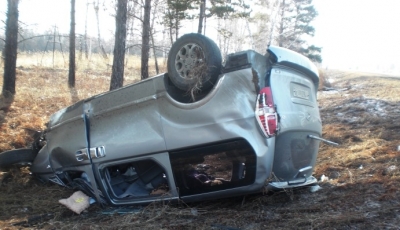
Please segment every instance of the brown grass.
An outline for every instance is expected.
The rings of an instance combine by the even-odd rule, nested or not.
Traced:
[[[190,72],[188,77],[191,78],[196,79],[196,80],[193,85],[189,86],[189,89],[187,93],[190,94],[192,101],[196,101],[197,94],[201,91],[201,86],[202,88],[203,83],[208,71],[208,67],[209,68],[206,63],[201,63],[201,64],[194,67]]]
[[[104,209],[92,204],[82,215],[77,215],[58,203],[58,200],[70,196],[74,191],[49,184],[43,184],[30,176],[26,168],[19,170],[15,168],[0,173],[0,229],[175,229],[397,229],[400,224],[400,173],[399,169],[400,153],[397,149],[400,144],[400,79],[361,73],[334,71],[324,71],[323,78],[330,83],[330,91],[319,91],[318,95],[323,125],[323,137],[339,143],[338,147],[321,144],[314,175],[319,179],[323,175],[330,179],[317,184],[323,188],[313,194],[307,189],[299,189],[263,194],[186,204],[155,203],[142,207],[128,207],[123,210],[108,207]],[[3,98],[0,110],[0,151],[28,146],[32,138],[30,130],[43,128],[50,115],[61,108],[82,99],[108,90],[109,84],[110,69],[103,59],[81,62],[77,74],[76,91],[70,91],[67,86],[67,70],[62,61],[55,66],[38,66],[38,57],[27,56],[27,60],[23,60],[21,54],[17,72],[17,93],[12,102],[6,103]],[[126,84],[137,81],[139,66],[129,59],[126,71]]]

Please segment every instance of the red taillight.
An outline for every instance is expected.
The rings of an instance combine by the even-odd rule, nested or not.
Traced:
[[[276,135],[278,126],[277,114],[275,110],[271,89],[270,87],[266,87],[262,89],[261,89],[259,94],[257,98],[255,114],[256,115],[256,119],[262,131],[266,137],[270,137]]]

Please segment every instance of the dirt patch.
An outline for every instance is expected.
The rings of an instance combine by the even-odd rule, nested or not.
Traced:
[[[44,184],[29,175],[29,171],[25,167],[21,170],[14,168],[1,175],[0,194],[0,229],[190,229],[376,229],[399,229],[400,223],[400,93],[400,78],[396,78],[360,73],[333,71],[324,71],[325,81],[330,82],[318,94],[324,138],[340,143],[338,147],[321,144],[314,175],[319,181],[317,186],[299,189],[282,191],[186,204],[155,203],[145,206],[115,208],[92,205],[79,216],[58,203],[59,199],[69,197],[74,191],[56,185]],[[14,103],[12,109],[17,107],[22,115],[28,113]],[[48,110],[43,99],[43,104],[36,105]],[[11,119],[6,117],[4,125]]]

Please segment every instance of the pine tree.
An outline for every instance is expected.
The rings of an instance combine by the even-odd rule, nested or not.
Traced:
[[[312,60],[318,62],[322,61],[320,54],[321,48],[313,45],[309,46],[304,39],[304,36],[314,36],[315,28],[309,24],[315,19],[318,14],[313,5],[312,4],[312,0],[282,0],[279,7],[279,14],[278,33],[277,42],[280,47],[284,47],[293,50],[302,54],[308,57]]]
[[[167,5],[164,18],[164,24],[166,25],[169,30],[171,45],[179,36],[179,30],[181,26],[182,21],[190,17],[188,13],[189,10],[195,9],[196,8],[192,6],[195,1],[196,0],[167,0]]]

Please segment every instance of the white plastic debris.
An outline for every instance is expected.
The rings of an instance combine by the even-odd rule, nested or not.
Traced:
[[[191,213],[193,216],[197,216],[198,214],[198,210],[195,208],[191,208]]]
[[[387,170],[388,172],[392,172],[396,170],[398,168],[394,165],[392,165],[388,167]]]
[[[359,169],[363,169],[363,165],[361,165],[360,164]]]
[[[400,151],[400,145],[398,146],[397,147],[397,151]]]
[[[322,189],[323,188],[318,185],[314,185],[310,187],[310,192],[312,192],[313,193],[318,191]]]
[[[329,179],[327,176],[323,175],[322,174],[320,181],[323,182],[330,180]]]
[[[58,202],[64,205],[71,210],[76,213],[79,214],[83,211],[89,207],[89,197],[86,195],[81,191],[78,191],[73,194],[73,195],[66,199],[62,199]]]

